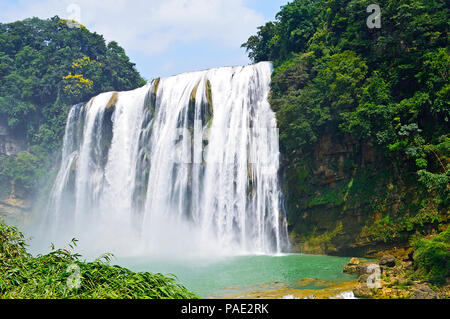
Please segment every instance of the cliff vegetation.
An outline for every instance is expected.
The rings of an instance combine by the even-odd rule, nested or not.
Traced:
[[[271,104],[277,114],[289,227],[295,250],[302,252],[351,256],[374,256],[380,251],[392,248],[414,248],[417,254],[417,265],[425,278],[448,276],[442,261],[434,262],[434,257],[448,259],[448,252],[438,247],[449,244],[448,235],[443,235],[448,225],[450,179],[449,82],[450,59],[448,41],[449,6],[444,0],[382,0],[377,2],[380,8],[380,28],[369,28],[367,7],[373,2],[366,0],[295,0],[281,8],[275,19],[258,28],[259,32],[242,45],[254,62],[269,60],[274,62],[272,81]]]
[[[70,107],[76,103],[85,102],[95,95],[107,91],[117,91],[134,89],[145,84],[145,80],[141,77],[123,49],[115,41],[106,43],[102,35],[91,32],[83,26],[77,27],[73,24],[56,16],[50,19],[44,20],[33,18],[6,24],[0,24],[0,201],[0,216],[17,208],[23,212],[29,210],[31,200],[36,198],[36,189],[40,189],[42,194],[47,194],[54,174],[53,168],[58,162],[67,114]]]

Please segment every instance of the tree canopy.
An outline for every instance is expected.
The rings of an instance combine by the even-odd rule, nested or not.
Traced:
[[[381,9],[381,28],[370,29],[365,23],[369,15],[366,8],[373,2],[368,0],[295,0],[281,8],[275,20],[267,23],[243,45],[254,62],[272,60],[275,68],[272,81],[272,105],[277,112],[282,150],[290,160],[301,149],[305,150],[327,131],[336,134],[349,134],[363,142],[377,147],[388,158],[407,158],[417,170],[427,170],[432,174],[442,174],[448,184],[450,147],[449,124],[449,80],[450,60],[448,42],[449,7],[446,0],[382,0],[378,2]]]
[[[39,175],[45,162],[49,159],[49,155],[58,150],[61,144],[68,110],[74,104],[86,101],[100,92],[130,90],[142,86],[145,82],[122,48],[114,41],[107,44],[103,36],[91,32],[82,26],[77,27],[56,16],[46,20],[33,18],[6,24],[0,24],[0,120],[5,121],[12,134],[26,141],[27,152],[12,159],[2,158],[2,167],[10,167],[9,172],[18,172],[9,178],[11,182],[15,180],[27,190],[37,181],[35,174]],[[24,179],[23,166],[25,162],[36,168],[33,174],[27,174],[32,180]],[[5,177],[2,182],[9,180]]]
[[[56,16],[47,20],[34,18],[7,24],[0,24],[0,116],[6,117],[9,127],[17,132],[23,132],[29,144],[40,144],[49,149],[55,148],[60,141],[68,106],[85,101],[91,97],[105,91],[118,90],[129,90],[146,84],[121,47],[115,42],[106,43],[103,36],[91,32],[84,27],[74,27]]]

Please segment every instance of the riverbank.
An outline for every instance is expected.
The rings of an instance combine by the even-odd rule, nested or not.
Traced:
[[[391,250],[374,261],[369,261],[362,259],[352,258],[348,264],[344,266],[344,273],[356,275],[358,276],[357,282],[351,290],[356,298],[381,299],[450,299],[450,286],[448,277],[443,281],[439,281],[431,279],[425,280],[426,277],[421,270],[421,264],[417,261],[418,253],[413,251],[410,247],[410,249],[403,249]],[[448,272],[448,268],[443,270]]]
[[[212,295],[208,298],[237,299],[355,299],[352,290],[357,283],[356,280],[342,282],[338,283],[330,281],[326,281],[314,278],[305,278],[298,280],[296,288],[287,287],[285,283],[279,283],[261,284],[252,288],[256,290],[238,293],[222,295]]]

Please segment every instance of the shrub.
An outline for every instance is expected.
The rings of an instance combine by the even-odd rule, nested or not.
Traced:
[[[430,282],[440,284],[445,283],[449,273],[450,242],[450,230],[447,226],[447,229],[431,239],[424,239],[424,238],[413,241],[413,246],[415,250],[414,259],[417,265],[417,273]]]
[[[122,267],[109,265],[111,254],[106,254],[93,262],[84,262],[80,260],[80,255],[74,253],[67,249],[54,249],[48,254],[34,257],[26,251],[26,242],[23,234],[14,227],[9,226],[0,220],[0,298],[39,299],[79,298],[88,299],[94,298],[131,299],[151,299],[198,298],[195,294],[189,291],[183,286],[177,283],[174,276],[169,277],[158,273],[141,272],[136,273]],[[80,270],[80,288],[69,287],[68,282],[73,274],[70,267],[74,267]],[[75,238],[69,246],[72,250],[76,245]]]

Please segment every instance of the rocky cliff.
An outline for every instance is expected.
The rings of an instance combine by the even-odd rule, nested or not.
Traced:
[[[283,161],[282,173],[284,181],[284,188],[291,240],[295,252],[349,256],[372,256],[383,249],[407,247],[409,238],[418,230],[432,232],[439,228],[439,223],[447,220],[449,212],[439,212],[437,206],[428,201],[417,183],[413,172],[409,172],[406,164],[399,166],[387,161],[377,153],[376,149],[366,144],[360,143],[348,135],[340,135],[324,134],[310,151],[297,154],[295,161]]]

